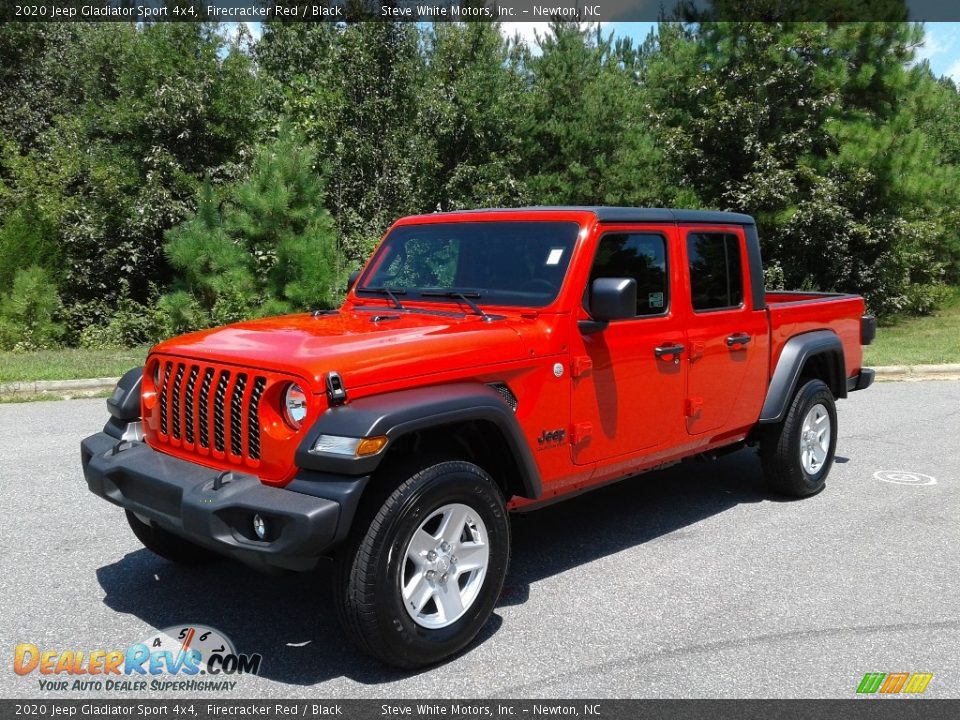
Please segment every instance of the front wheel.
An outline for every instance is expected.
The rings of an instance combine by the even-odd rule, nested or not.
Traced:
[[[439,662],[465,647],[486,623],[499,596],[510,558],[510,530],[503,495],[493,479],[482,469],[468,462],[451,461],[431,465],[408,478],[389,495],[367,528],[361,528],[338,556],[336,599],[346,632],[364,649],[391,665],[411,669]]]
[[[805,497],[821,492],[834,459],[837,437],[837,419],[834,398],[828,386],[819,379],[807,381],[796,393],[785,418],[781,423],[764,429],[760,444],[761,459],[766,478],[770,486],[778,492],[796,497]]]

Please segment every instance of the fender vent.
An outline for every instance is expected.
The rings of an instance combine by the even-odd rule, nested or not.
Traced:
[[[515,395],[505,383],[494,383],[489,385],[490,387],[498,392],[512,412],[516,413],[518,405],[518,401]]]

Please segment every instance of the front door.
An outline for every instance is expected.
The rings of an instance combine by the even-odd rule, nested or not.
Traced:
[[[588,283],[599,277],[636,278],[638,290],[635,318],[610,322],[605,329],[587,334],[575,334],[572,345],[572,451],[575,464],[586,464],[675,442],[677,433],[683,434],[682,422],[685,364],[682,359],[684,332],[673,306],[676,281],[672,258],[678,257],[676,226],[611,226],[601,232]],[[676,349],[674,355],[664,350]]]
[[[764,309],[754,310],[749,293],[745,291],[750,285],[744,234],[741,227],[680,227],[688,284],[689,315],[686,324],[689,365],[685,406],[687,433],[697,435],[723,427],[734,430],[751,421],[749,415],[754,412],[756,389],[764,386],[767,321]]]

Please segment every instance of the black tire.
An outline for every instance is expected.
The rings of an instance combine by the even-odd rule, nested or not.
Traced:
[[[165,559],[179,564],[190,565],[198,565],[222,559],[221,555],[179,537],[152,523],[147,523],[143,521],[127,509],[125,512],[128,523],[136,536],[148,550]]]
[[[434,664],[453,655],[470,643],[487,621],[500,595],[510,559],[510,528],[503,495],[493,479],[482,468],[468,462],[447,461],[430,465],[409,476],[376,507],[369,509],[369,523],[360,518],[354,534],[336,558],[335,602],[345,631],[360,648],[389,664],[404,669],[412,669]],[[443,628],[427,628],[416,622],[406,608],[401,590],[401,579],[407,566],[406,551],[414,532],[438,510],[452,504],[466,505],[479,516],[486,528],[489,553],[487,566],[475,598],[459,619]]]
[[[828,386],[820,380],[814,379],[803,384],[793,397],[787,415],[781,423],[764,428],[760,444],[760,454],[765,477],[770,487],[778,493],[800,498],[814,495],[822,490],[834,459],[837,437],[837,418],[834,398]],[[808,472],[801,461],[801,444],[803,440],[803,421],[818,403],[826,409],[830,423],[830,436],[829,447],[826,457],[813,473]]]

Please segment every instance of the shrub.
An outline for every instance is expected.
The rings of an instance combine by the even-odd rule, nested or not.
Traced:
[[[30,350],[56,347],[63,333],[63,327],[54,321],[54,317],[61,304],[56,289],[45,270],[36,265],[16,272],[11,291],[0,299],[0,350]]]

